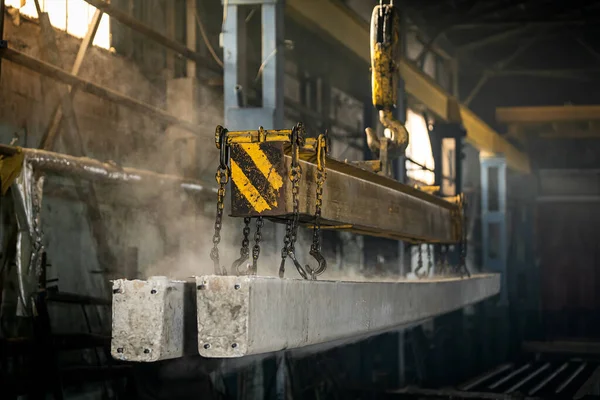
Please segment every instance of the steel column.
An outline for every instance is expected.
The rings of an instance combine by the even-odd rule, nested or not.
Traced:
[[[261,126],[267,129],[282,129],[284,121],[284,50],[282,46],[284,42],[284,0],[229,0],[224,2],[227,7],[227,18],[224,25],[223,39],[224,67],[224,114],[225,126],[231,130],[242,130],[255,129]],[[239,7],[245,5],[261,5],[262,26],[261,53],[262,63],[259,73],[262,78],[262,107],[245,107],[244,92],[247,83],[246,70],[246,35],[244,31],[246,22]],[[287,372],[283,366],[277,369],[276,394],[284,398],[287,388],[285,383]],[[275,247],[282,242],[283,230],[279,223],[272,227],[275,229]]]
[[[481,179],[481,202],[483,266],[491,271],[501,273],[502,277],[502,284],[500,301],[500,305],[508,305],[508,294],[506,288],[507,248],[508,250],[507,237],[506,210],[507,194],[507,187],[506,183],[507,167],[505,158],[498,156],[492,156],[480,155]],[[497,182],[490,182],[490,171],[497,170]],[[491,237],[492,226],[497,226],[498,237]],[[497,250],[497,254],[490,254],[494,246]],[[491,208],[491,201],[494,201],[496,207]],[[496,187],[492,187],[492,183],[496,183]]]
[[[262,58],[263,62],[262,79],[263,108],[269,109],[273,109],[273,126],[269,127],[265,126],[266,129],[275,129],[282,128],[283,121],[284,91],[283,93],[284,77],[284,56],[283,37],[284,33],[283,2],[262,4]]]
[[[227,15],[223,29],[224,79],[224,101],[226,126],[230,126],[233,122],[228,119],[228,109],[238,107],[237,98],[234,89],[238,83],[238,6],[229,4],[227,7]]]
[[[283,81],[284,69],[283,31],[284,27],[283,14],[284,2],[271,0],[241,1],[232,0],[227,2],[227,17],[225,22],[223,35],[224,49],[224,92],[225,124],[229,130],[244,130],[257,128],[262,125],[265,129],[283,129],[283,112],[284,102]],[[246,49],[243,43],[243,36],[240,31],[245,23],[241,17],[239,5],[261,5],[262,23],[262,64],[259,73],[262,78],[262,86],[263,102],[262,107],[249,108],[239,104],[236,88],[244,90],[240,68],[245,58]]]

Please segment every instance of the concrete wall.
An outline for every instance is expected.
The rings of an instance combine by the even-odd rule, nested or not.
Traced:
[[[137,66],[123,57],[103,49],[90,48],[80,72],[81,77],[157,107],[179,110],[179,116],[196,121],[203,131],[201,136],[184,135],[183,144],[184,151],[176,151],[181,145],[181,136],[146,116],[85,93],[76,93],[74,106],[81,135],[88,155],[101,160],[111,160],[120,165],[149,169],[154,171],[208,176],[214,183],[214,127],[223,120],[220,91],[200,85],[195,94],[199,107],[189,107],[183,116],[178,102],[190,102],[189,91],[169,92],[168,103],[166,89],[150,82]],[[118,276],[138,268],[142,276],[148,271],[183,276],[208,272],[212,269],[208,255],[214,211],[211,203],[205,216],[197,211],[205,206],[179,193],[165,193],[158,198],[145,199],[136,188],[108,187],[98,186],[97,190],[109,242],[119,264],[114,266],[113,274]],[[85,205],[78,200],[71,180],[51,177],[47,181],[44,200],[43,223],[48,259],[51,264],[47,278],[58,278],[58,290],[97,296],[106,294],[108,275],[100,273],[95,244],[86,215]],[[8,144],[15,137],[19,146],[37,147],[57,103],[56,82],[7,61],[2,61],[2,74],[0,84],[0,143]],[[7,16],[4,34],[10,46],[31,56],[42,58],[39,43],[40,28],[37,22],[22,18],[18,26]],[[79,307],[61,307],[55,320],[59,331],[86,331]],[[70,70],[81,41],[57,30],[57,42],[64,69]],[[198,148],[193,160],[186,159],[190,146]],[[58,141],[54,150],[69,153],[63,142]],[[127,264],[134,263],[137,252],[137,268]],[[190,165],[196,166],[194,170],[185,169]],[[7,298],[15,298],[7,292]]]

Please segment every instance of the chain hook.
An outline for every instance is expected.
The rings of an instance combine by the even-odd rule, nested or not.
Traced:
[[[326,178],[326,172],[325,168],[326,164],[327,146],[327,132],[318,136],[316,145],[317,155],[317,165],[316,180],[317,184],[316,193],[315,214],[315,218],[313,230],[313,242],[311,246],[310,254],[317,262],[317,268],[313,269],[308,265],[305,266],[306,270],[310,272],[311,279],[316,280],[316,277],[324,272],[328,266],[325,258],[321,253],[321,226],[320,222],[322,205],[323,185]]]
[[[220,160],[220,166],[219,164],[220,169],[227,170],[229,173],[230,167],[229,163],[230,159],[230,149],[227,141],[228,129],[222,128],[219,136],[219,140]]]
[[[297,259],[293,250],[289,250],[291,251],[288,251],[288,255],[292,260],[294,264],[294,265],[303,279],[308,279],[308,275],[306,271]]]
[[[307,271],[309,271],[313,280],[316,280],[316,277],[324,272],[327,268],[327,262],[325,258],[321,253],[319,249],[315,248],[311,248],[309,254],[316,260],[318,265],[316,269],[313,270],[307,263],[306,267],[305,267]]]

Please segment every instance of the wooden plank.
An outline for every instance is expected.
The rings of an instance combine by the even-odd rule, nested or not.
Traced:
[[[327,159],[327,175],[323,188],[322,224],[366,235],[413,241],[423,241],[443,243],[456,243],[460,241],[460,231],[462,224],[459,207],[437,197],[385,177],[342,162]],[[291,165],[291,156],[284,155],[281,145],[265,144],[263,160],[269,162],[262,173],[257,170],[256,162],[238,145],[232,145],[232,215],[238,217],[263,215],[274,218],[283,218],[293,214],[292,185],[288,178]],[[314,220],[316,193],[316,164],[301,160],[302,174],[299,185],[299,212],[301,221],[309,223]],[[265,174],[269,174],[269,180],[265,179]]]

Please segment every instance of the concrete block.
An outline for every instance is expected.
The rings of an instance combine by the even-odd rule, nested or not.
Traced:
[[[149,362],[180,357],[184,355],[184,337],[185,281],[172,281],[165,277],[151,277],[148,281],[119,279],[113,282],[112,328],[111,355],[116,359],[124,361]]]
[[[463,279],[459,278],[442,278],[414,281],[374,282],[314,281],[265,277],[205,276],[196,278],[197,306],[198,349],[201,356],[213,358],[230,358],[296,348],[355,337],[363,337],[415,324],[426,319],[459,309],[499,293],[500,287],[500,275],[486,274]]]

